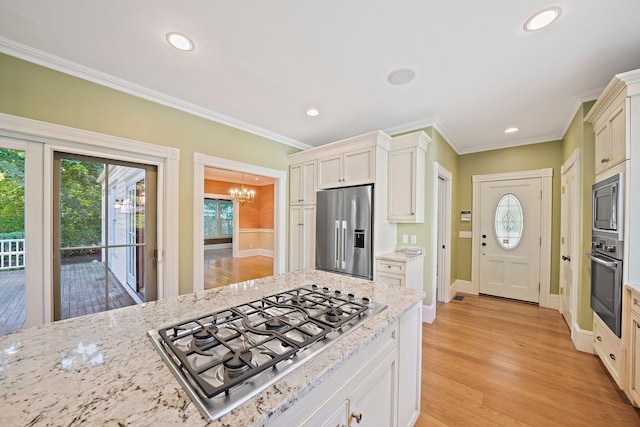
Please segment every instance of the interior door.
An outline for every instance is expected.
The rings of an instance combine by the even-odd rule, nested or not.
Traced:
[[[482,182],[480,186],[481,199],[480,225],[481,229],[480,250],[479,293],[539,303],[540,293],[541,211],[542,182],[540,178],[529,178],[527,179]]]
[[[445,295],[445,286],[443,270],[444,266],[444,254],[445,246],[444,248],[445,236],[445,210],[446,206],[445,191],[445,182],[443,178],[438,178],[438,208],[437,227],[438,227],[437,234],[437,253],[436,274],[437,276],[436,301],[444,301]]]
[[[574,235],[574,224],[578,216],[577,207],[575,202],[576,182],[576,167],[572,166],[562,174],[561,195],[561,251],[560,274],[560,291],[561,305],[560,310],[570,329],[572,324],[573,298],[575,298],[574,279],[574,263],[571,259],[575,259]]]

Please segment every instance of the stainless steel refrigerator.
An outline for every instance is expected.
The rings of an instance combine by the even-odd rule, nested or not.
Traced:
[[[351,275],[372,280],[373,276],[373,185],[368,185],[317,191],[316,220],[316,269]]]

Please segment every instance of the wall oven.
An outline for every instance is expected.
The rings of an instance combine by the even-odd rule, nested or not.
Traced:
[[[593,185],[593,221],[592,244],[591,253],[586,255],[591,261],[591,290],[590,305],[593,310],[602,320],[617,336],[621,338],[622,284],[623,252],[624,247],[623,234],[623,189],[624,175],[620,173]]]

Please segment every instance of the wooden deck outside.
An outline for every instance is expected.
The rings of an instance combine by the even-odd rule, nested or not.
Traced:
[[[104,290],[105,270],[104,264],[99,262],[80,263],[61,266],[62,284],[62,318],[70,318],[105,311],[105,294]],[[0,336],[25,328],[25,270],[10,270],[8,271],[0,271]],[[113,309],[136,304],[134,300],[114,276],[110,274],[109,285],[109,308]]]

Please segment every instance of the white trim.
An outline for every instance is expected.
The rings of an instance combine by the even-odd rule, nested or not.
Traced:
[[[211,156],[194,152],[194,166],[193,249],[193,292],[204,292],[204,265],[203,224],[201,220],[204,212],[204,167],[210,167],[224,169],[274,178],[274,245],[273,252],[274,264],[273,269],[275,274],[285,273],[286,249],[286,215],[287,211],[285,203],[287,196],[287,171],[273,169]],[[234,240],[238,239],[238,230],[237,215],[234,215]],[[239,257],[239,252],[234,244],[233,257]]]
[[[576,350],[590,354],[596,354],[593,345],[593,332],[581,329],[574,321],[573,327],[571,329],[571,339],[576,349]]]
[[[242,250],[238,251],[237,258],[241,258],[253,256],[258,256],[273,257],[274,255],[274,251],[266,249],[257,248],[255,249]]]
[[[54,124],[0,113],[0,136],[26,141],[27,145],[37,152],[40,159],[34,168],[38,170],[32,178],[40,182],[31,182],[30,191],[32,199],[27,195],[27,203],[30,199],[35,207],[41,202],[41,210],[36,219],[30,218],[27,223],[35,230],[41,230],[39,240],[35,243],[26,243],[32,247],[42,246],[41,275],[31,276],[28,280],[35,280],[43,286],[41,291],[42,301],[38,303],[37,313],[28,314],[29,326],[53,321],[52,238],[53,223],[52,196],[53,152],[57,150],[66,152],[155,165],[158,169],[158,231],[157,236],[158,258],[158,300],[178,295],[178,187],[179,183],[178,174],[180,150],[175,148],[162,146]]]
[[[310,145],[242,121],[185,101],[163,93],[67,60],[16,42],[0,36],[0,52],[85,80],[113,89],[162,105],[166,106],[209,120],[272,140],[277,142],[304,150],[312,148]]]
[[[541,224],[540,278],[539,306],[550,308],[551,300],[550,288],[551,270],[551,238],[552,216],[552,185],[553,169],[548,167],[543,169],[482,175],[476,175],[472,176],[473,188],[473,208],[477,220],[472,222],[472,294],[478,295],[479,291],[479,285],[480,251],[477,243],[480,242],[480,184],[484,182],[510,180],[540,178],[542,191],[541,212]]]
[[[558,310],[560,309],[560,295],[556,294],[549,294],[547,298],[546,304],[548,304],[543,307]],[[539,305],[542,306],[542,304]]]
[[[214,244],[204,245],[204,251],[210,250],[221,249],[227,249],[232,248],[232,244],[230,243],[224,243],[220,244]]]
[[[274,229],[259,228],[245,228],[238,231],[241,233],[269,233],[273,234],[274,233]]]
[[[474,294],[474,290],[471,281],[461,280],[462,279],[457,279],[453,284],[451,287],[451,292],[452,298],[459,292],[461,293]],[[475,294],[477,295],[477,291]]]
[[[434,189],[433,187],[434,200],[432,208],[432,250],[434,255],[432,258],[432,294],[435,301],[436,299],[438,285],[437,274],[437,254],[440,250],[437,239],[438,232],[439,202],[439,179],[443,179],[445,188],[445,214],[443,219],[444,225],[444,240],[442,243],[445,247],[444,255],[442,260],[443,264],[442,268],[444,288],[441,293],[441,301],[446,302],[450,301],[451,297],[450,291],[451,273],[451,216],[452,194],[452,173],[438,163],[434,161]]]
[[[428,306],[423,304],[422,309],[422,322],[425,323],[432,324],[434,321],[436,317],[436,305],[437,304],[433,303],[432,304]]]

